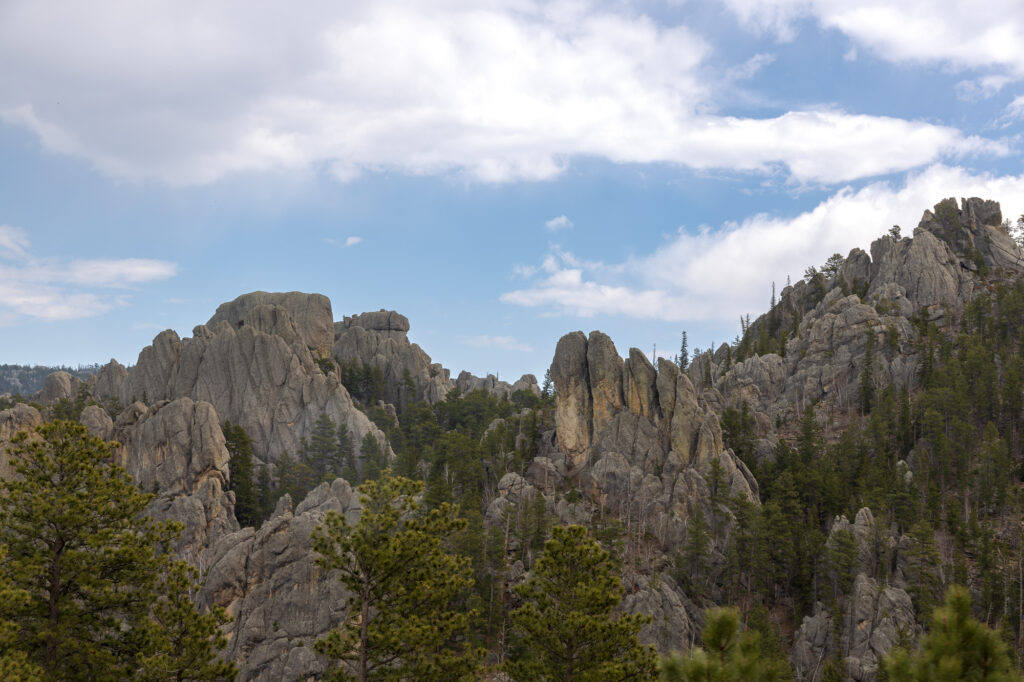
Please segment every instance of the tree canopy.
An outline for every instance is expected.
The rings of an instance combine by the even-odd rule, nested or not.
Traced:
[[[637,636],[641,628],[650,619],[638,614],[621,614],[613,616],[612,610],[619,605],[623,592],[620,578],[610,555],[594,540],[589,538],[583,526],[555,527],[529,577],[516,590],[524,603],[511,613],[515,639],[514,655],[504,667],[513,680],[599,682],[653,680],[656,673],[656,658],[653,648],[639,645]]]

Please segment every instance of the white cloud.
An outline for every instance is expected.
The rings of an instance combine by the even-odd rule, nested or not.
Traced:
[[[743,80],[752,78],[765,67],[774,62],[776,58],[773,54],[760,53],[755,55],[742,64],[728,70],[727,77],[728,80]]]
[[[506,336],[498,336],[480,335],[466,339],[466,344],[478,347],[495,348],[503,350],[527,352],[533,352],[532,346],[519,341],[512,337]]]
[[[836,182],[916,167],[964,151],[994,148],[951,128],[920,122],[834,112],[796,111],[770,120],[710,116],[721,74],[707,71],[708,44],[686,26],[662,27],[646,16],[625,13],[629,3],[611,6],[572,1],[508,0],[363,3],[309,2],[300,13],[268,0],[240,0],[190,5],[186,12],[175,2],[123,0],[102,5],[33,3],[7,4],[0,14],[0,119],[32,129],[48,150],[82,157],[113,177],[183,184],[208,183],[235,172],[323,168],[343,182],[367,172],[394,169],[408,173],[463,173],[480,181],[542,180],[560,174],[575,156],[594,156],[621,163],[669,162],[694,167],[775,173],[781,166],[798,182]],[[731,78],[750,77],[773,59],[763,53],[734,68]]]
[[[986,2],[965,2],[959,0],[802,0],[724,0],[741,22],[756,30],[773,33],[783,41],[794,39],[800,19],[814,18],[824,27],[838,30],[885,59],[896,62],[942,63],[957,68],[999,67],[1017,78],[1024,77],[1024,43],[1019,39],[1024,33],[1024,4],[1016,0],[993,0]]]
[[[18,257],[16,261],[0,264],[0,315],[9,325],[22,316],[50,320],[74,319],[94,316],[128,304],[125,295],[101,294],[89,289],[124,289],[147,282],[173,277],[177,272],[177,266],[171,262],[149,259],[78,259],[69,261],[33,258],[29,251],[30,243],[24,232],[18,228],[0,227],[0,255],[8,253]]]
[[[1020,120],[1024,119],[1024,95],[1014,97],[1014,99],[1006,108],[1004,118],[1015,120]]]
[[[809,265],[819,265],[832,253],[846,254],[854,247],[868,248],[871,241],[885,233],[892,224],[900,224],[909,235],[924,211],[946,196],[979,196],[1001,200],[1004,214],[1012,217],[1024,212],[1024,177],[972,174],[960,168],[937,165],[909,176],[901,186],[879,181],[856,191],[845,187],[810,211],[788,218],[758,215],[714,229],[704,228],[696,232],[683,231],[653,253],[611,266],[604,264],[575,264],[569,256],[555,252],[546,257],[547,268],[529,286],[501,295],[502,302],[584,317],[604,315],[672,321],[688,320],[734,321],[740,314],[757,314],[765,309],[773,280],[780,291],[789,274],[795,282]]]
[[[350,247],[356,245],[362,242],[364,238],[357,236],[350,236],[345,240],[344,247]]]
[[[564,214],[546,221],[545,224],[548,230],[555,231],[562,229],[566,229],[574,227],[574,223]]]
[[[1005,75],[989,75],[977,79],[960,81],[955,85],[955,91],[958,98],[964,101],[972,102],[991,98],[997,94],[1007,85],[1015,80]]]
[[[26,250],[30,244],[27,235],[20,229],[5,225],[0,225],[0,257],[11,258],[21,258],[26,256]]]

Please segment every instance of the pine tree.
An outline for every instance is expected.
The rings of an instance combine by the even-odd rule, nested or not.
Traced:
[[[340,464],[339,476],[355,486],[359,483],[354,448],[351,435],[346,424],[342,423],[338,425],[335,436],[337,457]]]
[[[457,517],[457,508],[446,504],[423,515],[416,500],[423,488],[423,483],[393,476],[386,470],[380,479],[367,481],[358,487],[362,511],[355,526],[332,510],[312,535],[313,549],[320,555],[316,561],[321,568],[334,571],[351,594],[344,624],[316,643],[316,651],[347,664],[330,672],[328,680],[416,680],[444,682],[470,678],[478,671],[481,652],[464,642],[472,612],[455,608],[459,599],[472,587],[469,560],[446,553],[445,542],[467,524]]]
[[[689,363],[689,354],[688,347],[687,332],[684,330],[681,335],[681,344],[677,364],[681,370],[686,370]]]
[[[28,659],[26,652],[18,648],[19,626],[11,619],[19,611],[29,604],[31,600],[28,591],[14,587],[4,568],[7,553],[5,547],[0,546],[0,679],[11,682],[43,682],[44,678],[42,669]]]
[[[229,469],[231,476],[230,490],[235,491],[235,514],[241,526],[256,526],[262,521],[256,487],[253,480],[254,466],[252,442],[242,426],[226,421],[222,429],[230,456]]]
[[[183,561],[175,561],[164,575],[158,589],[160,596],[153,606],[151,622],[147,630],[146,653],[141,659],[135,679],[145,682],[169,682],[178,680],[201,681],[234,680],[238,672],[234,663],[218,659],[215,649],[223,649],[228,639],[220,632],[220,626],[232,620],[221,607],[214,606],[209,613],[201,614],[196,610],[193,597],[198,590],[198,570]]]
[[[970,616],[970,595],[964,587],[953,586],[948,590],[944,606],[935,610],[930,631],[920,642],[918,650],[912,655],[901,649],[892,650],[883,663],[891,682],[953,682],[963,680],[982,682],[1020,682],[1022,676],[1014,669],[1013,660],[1001,635]]]
[[[583,526],[553,527],[551,535],[527,580],[515,589],[524,603],[510,614],[516,643],[504,668],[514,681],[553,681],[653,680],[656,673],[656,661],[653,648],[638,644],[637,633],[648,619],[642,615],[622,614],[613,619],[612,611],[620,602],[623,590],[610,555],[588,536]]]
[[[127,680],[139,669],[139,662],[152,654],[154,625],[150,615],[161,591],[161,576],[175,567],[166,549],[180,531],[180,524],[156,522],[142,514],[153,496],[140,493],[124,470],[113,464],[112,446],[88,434],[84,426],[71,422],[53,422],[37,427],[31,437],[24,431],[11,440],[12,461],[17,477],[0,483],[0,543],[9,549],[4,566],[14,587],[28,596],[9,616],[18,628],[17,644],[31,663],[41,668],[46,679],[75,680]]]
[[[360,450],[363,466],[362,475],[361,477],[364,481],[375,480],[379,478],[385,466],[384,457],[380,444],[372,433],[368,432],[363,438],[361,443]]]
[[[759,634],[755,632],[740,633],[740,614],[737,608],[714,608],[707,611],[702,637],[703,647],[693,649],[685,656],[675,655],[662,662],[662,681],[671,682],[773,682],[782,678],[783,667],[778,662],[762,654]]]

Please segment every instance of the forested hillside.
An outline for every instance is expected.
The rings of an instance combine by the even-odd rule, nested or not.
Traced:
[[[660,654],[666,679],[833,680],[929,679],[927,652],[970,631],[994,670],[1019,662],[1024,654],[1024,452],[1020,426],[1024,404],[1024,256],[995,202],[973,199],[938,203],[909,238],[893,227],[866,251],[835,256],[774,296],[765,315],[743,321],[735,342],[654,362],[634,347],[624,359],[608,335],[572,331],[559,341],[543,384],[528,375],[513,384],[464,374],[455,379],[408,338],[409,320],[389,310],[334,320],[329,300],[314,294],[255,292],[225,304],[188,339],[163,331],[129,369],[113,361],[85,380],[52,374],[30,406],[11,398],[0,413],[0,476],[12,477],[12,435],[55,418],[76,420],[112,447],[112,457],[151,498],[146,511],[157,521],[182,523],[181,535],[164,542],[202,572],[195,602],[230,614],[222,655],[238,666],[240,679],[326,678],[342,669],[364,680],[402,671],[406,679],[470,679],[501,672],[517,679],[653,679]],[[951,617],[961,630],[942,630]],[[969,651],[955,665],[971,666]]]

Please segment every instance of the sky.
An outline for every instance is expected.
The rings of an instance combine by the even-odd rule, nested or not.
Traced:
[[[319,292],[331,298],[335,319],[385,307],[410,318],[410,339],[448,368],[512,380],[527,372],[542,376],[563,333],[605,331],[624,356],[631,347],[672,357],[685,329],[691,350],[735,339],[740,316],[764,313],[772,295],[832,254],[864,248],[896,223],[909,235],[924,211],[945,197],[979,196],[1000,201],[1005,218],[1024,214],[1024,3],[1014,0],[967,3],[957,0],[660,0],[643,1],[421,0],[183,3],[172,1],[39,2],[0,0],[0,363],[78,365],[116,359],[126,365],[164,328],[188,336],[224,302],[253,290]]]

